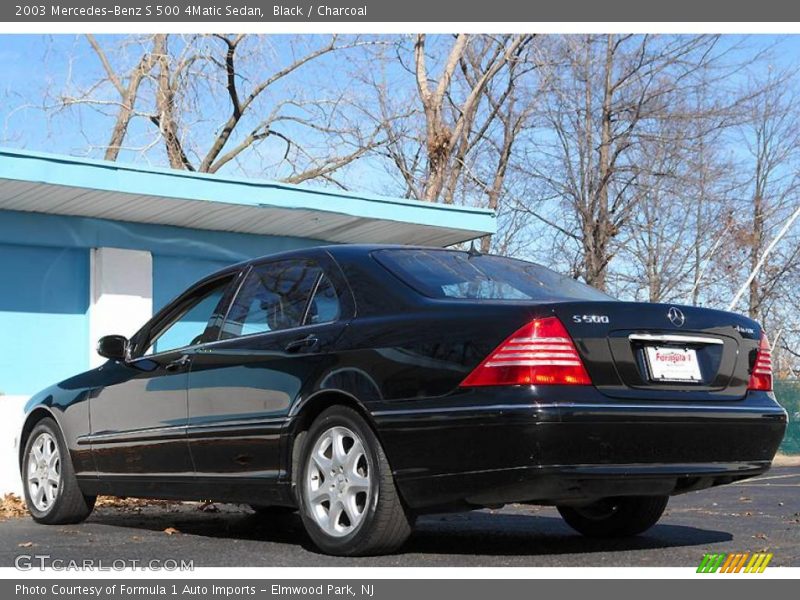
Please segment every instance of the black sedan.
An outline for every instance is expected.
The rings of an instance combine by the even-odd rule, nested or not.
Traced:
[[[282,253],[236,265],[203,279],[160,311],[131,338],[106,336],[97,343],[106,364],[43,390],[28,402],[19,458],[28,508],[37,521],[50,524],[76,522],[88,517],[97,494],[249,503],[260,514],[298,510],[311,538],[325,553],[355,555],[395,551],[407,538],[417,514],[471,509],[513,502],[555,505],[572,528],[591,537],[635,535],[656,524],[670,496],[752,477],[767,470],[785,431],[787,415],[773,397],[769,343],[757,322],[735,314],[695,307],[622,302],[533,263],[471,252],[428,248],[342,245]]]

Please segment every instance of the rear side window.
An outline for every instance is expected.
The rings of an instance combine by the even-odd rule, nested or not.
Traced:
[[[320,278],[308,308],[306,319],[306,324],[311,324],[331,322],[339,319],[341,312],[340,304],[338,294],[329,279],[323,273]]]
[[[231,307],[223,327],[221,339],[278,331],[312,323],[338,319],[338,298],[330,285],[330,298],[325,291],[327,279],[318,265],[311,260],[284,260],[254,266],[243,283]],[[309,302],[313,295],[314,300]]]
[[[611,297],[589,286],[534,263],[492,255],[474,255],[461,251],[420,249],[388,249],[376,251],[373,256],[386,268],[403,281],[424,295],[435,298],[453,298],[458,299],[540,301],[565,300],[611,300]]]

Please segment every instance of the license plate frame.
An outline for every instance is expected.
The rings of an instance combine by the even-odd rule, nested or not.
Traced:
[[[646,345],[644,349],[645,359],[648,369],[650,380],[657,383],[689,383],[700,384],[703,380],[696,349],[685,347],[658,345]]]

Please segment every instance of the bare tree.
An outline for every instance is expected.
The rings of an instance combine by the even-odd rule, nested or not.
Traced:
[[[469,158],[485,140],[510,94],[491,94],[492,103],[487,91],[503,72],[504,76],[503,86],[509,82],[513,92],[515,76],[509,72],[514,70],[532,36],[512,35],[497,37],[460,34],[452,38],[452,43],[445,47],[443,38],[436,38],[433,43],[424,33],[413,37],[412,61],[405,61],[406,46],[402,41],[398,44],[397,53],[400,64],[414,77],[415,97],[404,96],[401,102],[387,92],[386,83],[373,81],[379,106],[376,118],[387,133],[388,141],[386,154],[402,177],[408,195],[429,201],[454,202],[464,179],[473,176],[469,171]],[[408,113],[405,103],[409,100],[419,104],[421,113]],[[432,74],[437,63],[442,63],[436,76]],[[421,128],[417,119],[418,115],[422,121]]]
[[[145,50],[136,64],[125,74],[119,73],[113,68],[105,51],[92,34],[87,34],[86,38],[98,57],[109,81],[110,81],[119,96],[114,125],[104,153],[104,159],[113,161],[117,159],[121,148],[127,134],[130,123],[135,114],[134,108],[139,95],[139,90],[143,80],[149,76],[165,42],[165,35],[154,35],[152,39],[152,51]]]
[[[310,43],[305,39],[286,40],[286,45],[272,52],[266,37],[237,35],[200,35],[184,37],[158,34],[137,39],[141,54],[132,61],[129,54],[134,44],[127,38],[118,46],[106,47],[90,34],[87,39],[105,74],[102,80],[90,82],[76,93],[63,94],[61,107],[89,106],[100,107],[115,120],[103,153],[106,159],[116,160],[125,147],[133,120],[142,119],[153,125],[154,141],[143,145],[148,152],[157,141],[162,148],[170,167],[212,173],[241,158],[251,160],[263,142],[273,139],[282,149],[273,148],[271,155],[280,157],[271,164],[279,178],[294,183],[315,179],[333,180],[333,173],[365,155],[382,142],[377,128],[365,132],[353,118],[355,112],[344,86],[307,100],[300,89],[291,87],[292,76],[332,55],[362,47],[366,43],[357,38],[341,39],[338,35]],[[117,97],[113,102],[106,99],[109,85]],[[320,144],[309,143],[309,139],[318,139]],[[128,51],[124,56],[121,47]]]
[[[503,253],[508,252],[513,239],[521,234],[524,225],[514,208],[514,193],[507,184],[514,157],[515,145],[519,140],[540,100],[540,91],[534,82],[524,83],[538,66],[535,57],[530,55],[524,60],[519,56],[509,62],[503,78],[494,78],[481,89],[486,102],[485,114],[475,119],[474,133],[456,146],[454,164],[460,168],[452,168],[448,178],[446,197],[454,198],[461,174],[466,171],[469,181],[481,190],[485,198],[481,205],[497,213],[502,226],[496,236],[484,236],[481,240],[481,251],[485,253],[493,250]],[[485,70],[481,63],[480,56],[468,50],[461,59],[461,71],[468,86],[475,90]]]
[[[540,213],[534,213],[539,218],[547,219],[561,234],[569,236],[579,246],[581,255],[580,276],[592,285],[605,290],[609,264],[616,252],[615,240],[631,219],[639,196],[636,189],[642,169],[634,160],[635,151],[647,140],[668,130],[658,127],[657,123],[666,119],[686,119],[688,115],[677,113],[670,103],[680,92],[686,93],[696,85],[696,75],[718,56],[713,53],[718,38],[711,36],[659,36],[609,35],[564,37],[549,73],[550,97],[543,123],[552,132],[552,139],[530,166],[531,175],[541,179],[552,198],[561,199],[575,217],[558,224]]]
[[[800,99],[787,84],[791,73],[771,73],[766,80],[752,82],[753,87],[761,91],[752,101],[750,107],[750,120],[742,129],[744,144],[748,151],[750,198],[750,215],[739,231],[739,240],[747,249],[749,271],[755,270],[767,245],[787,215],[800,201],[800,174],[800,126],[796,120],[800,107]],[[778,279],[794,266],[797,251],[783,256],[783,261],[777,256],[756,273],[749,286],[748,313],[754,319],[762,318],[765,300],[769,297]]]
[[[360,84],[371,91],[374,102],[366,102],[368,116],[385,134],[387,141],[378,151],[395,186],[383,188],[386,193],[425,200],[485,207],[494,210],[498,216],[498,235],[482,238],[481,251],[511,251],[517,247],[515,240],[524,238],[527,226],[523,215],[512,209],[517,195],[514,145],[526,127],[539,99],[538,80],[530,75],[538,68],[537,55],[532,51],[534,36],[494,36],[484,35],[430,36],[418,35],[398,39],[391,54],[386,46],[377,48],[369,60],[369,68],[361,68]]]
[[[732,107],[728,90],[700,83],[688,90],[678,89],[668,98],[671,114],[648,125],[648,131],[632,149],[632,166],[639,172],[631,190],[635,207],[628,226],[620,232],[618,257],[621,262],[612,273],[619,292],[621,282],[632,295],[654,302],[675,301],[697,304],[715,296],[713,290],[719,279],[717,271],[709,266],[728,238],[734,225],[731,203],[742,188],[736,176],[736,164],[721,150],[725,144],[725,136],[741,118]]]

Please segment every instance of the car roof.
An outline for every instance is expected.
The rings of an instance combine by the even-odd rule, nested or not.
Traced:
[[[244,260],[225,267],[210,274],[197,281],[192,287],[196,287],[224,275],[237,272],[250,265],[269,260],[276,260],[293,258],[311,253],[328,252],[335,258],[356,257],[365,256],[376,250],[395,249],[440,250],[448,250],[447,248],[396,244],[332,244],[310,246],[281,251]]]

